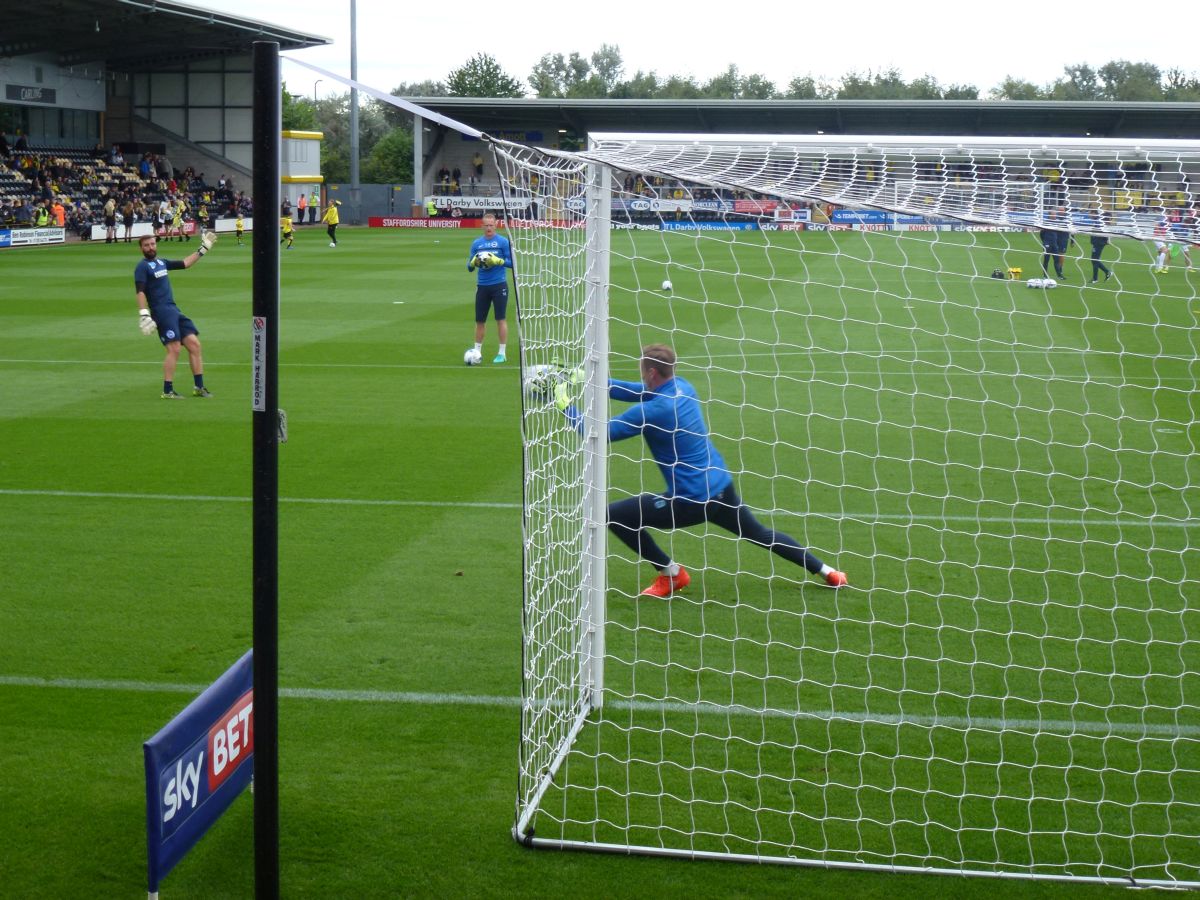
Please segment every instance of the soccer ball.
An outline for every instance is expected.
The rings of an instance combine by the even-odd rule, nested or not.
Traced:
[[[673,288],[672,282],[668,279],[663,281],[661,287],[663,292],[671,292]]]
[[[480,351],[472,347],[467,349],[464,354],[463,361],[468,366],[473,366],[480,365],[482,361],[482,355]]]
[[[503,263],[503,260],[495,254],[489,251],[480,251],[475,256],[473,262],[476,267],[485,268],[490,268]]]

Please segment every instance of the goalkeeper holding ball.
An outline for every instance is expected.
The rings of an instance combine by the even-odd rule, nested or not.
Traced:
[[[848,584],[845,574],[828,566],[786,534],[771,529],[760,523],[738,495],[728,468],[710,438],[697,393],[691,384],[675,375],[676,355],[670,346],[658,344],[643,347],[640,362],[642,382],[608,381],[611,399],[635,404],[610,421],[608,429],[610,443],[641,434],[667,482],[665,494],[644,494],[608,503],[608,529],[637,555],[651,562],[659,574],[642,595],[665,598],[689,585],[691,578],[686,570],[664,553],[646,529],[670,530],[710,522],[824,578],[827,584],[835,588]],[[577,430],[581,430],[582,416],[571,403],[569,384],[578,380],[577,372],[555,387],[555,403]]]
[[[138,242],[144,258],[137,264],[134,275],[137,302],[139,307],[139,327],[145,336],[157,334],[166,351],[163,367],[163,399],[181,399],[181,395],[174,391],[173,379],[181,347],[187,349],[194,382],[193,396],[207,398],[212,396],[204,384],[201,346],[195,324],[181,312],[175,303],[168,275],[169,271],[189,268],[211,250],[217,239],[216,232],[205,232],[197,251],[181,260],[162,260],[157,257],[157,238],[152,235],[142,237]]]
[[[478,271],[475,304],[475,338],[474,349],[477,354],[481,354],[489,308],[493,310],[497,328],[499,349],[492,363],[501,364],[506,361],[507,328],[506,315],[508,296],[507,270],[513,267],[510,240],[496,233],[497,220],[495,215],[488,213],[482,217],[483,234],[471,243],[467,268],[468,272]]]

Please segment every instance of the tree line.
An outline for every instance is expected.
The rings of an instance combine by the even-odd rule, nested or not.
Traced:
[[[1200,101],[1200,75],[1173,68],[1165,70],[1152,63],[1113,60],[1096,67],[1084,62],[1065,66],[1061,76],[1043,85],[1010,75],[985,92],[971,84],[942,84],[930,74],[906,81],[897,68],[848,72],[833,82],[807,74],[793,78],[786,86],[780,86],[760,73],[743,74],[735,64],[704,82],[691,76],[667,75],[639,70],[626,79],[619,47],[605,44],[586,58],[579,53],[543,55],[524,83],[505,72],[493,57],[480,53],[452,71],[445,81],[401,85],[392,93],[407,96],[515,97],[598,99],[714,99],[957,100],[961,99],[1083,101]]]
[[[1141,102],[1200,101],[1200,74],[1161,68],[1153,63],[1113,60],[1096,67],[1083,63],[1064,66],[1062,76],[1042,85],[1010,75],[985,92],[971,84],[942,84],[930,74],[907,81],[896,68],[848,72],[832,82],[810,75],[796,76],[783,89],[760,73],[744,74],[733,64],[709,80],[639,70],[627,78],[619,47],[605,44],[590,55],[556,53],[543,55],[524,82],[506,72],[495,58],[482,52],[450,71],[444,81],[428,80],[397,85],[390,93],[402,97],[453,97],[614,99],[839,100],[1024,100]],[[410,183],[413,177],[411,116],[389,105],[367,97],[359,103],[360,176],[363,183]],[[349,182],[349,93],[314,100],[289,94],[284,85],[283,120],[285,128],[323,131],[322,173],[328,182]]]

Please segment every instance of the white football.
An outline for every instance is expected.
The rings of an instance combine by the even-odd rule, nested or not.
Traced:
[[[673,287],[671,280],[664,280],[662,283],[662,289],[664,292],[668,292],[672,291]]]
[[[468,348],[464,354],[463,360],[466,365],[471,366],[481,365],[482,360],[482,356],[481,352],[473,348]]]

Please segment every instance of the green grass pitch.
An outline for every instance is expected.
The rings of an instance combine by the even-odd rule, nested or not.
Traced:
[[[821,514],[777,521],[835,558],[863,588],[805,620],[810,648],[834,641],[849,654],[785,659],[712,637],[735,625],[743,636],[798,624],[758,610],[765,579],[746,579],[745,609],[682,603],[654,608],[624,600],[648,574],[622,556],[611,565],[610,650],[623,652],[636,622],[687,669],[704,657],[706,678],[646,664],[654,645],[643,642],[637,664],[611,667],[612,686],[748,698],[763,683],[749,677],[792,664],[815,675],[840,665],[838,685],[948,682],[945,715],[1036,717],[1047,710],[954,705],[963,685],[1002,696],[1005,674],[970,662],[1006,655],[1025,664],[1006,688],[1019,696],[1035,680],[1056,717],[1108,687],[1060,674],[1104,659],[1142,660],[1149,683],[1126,696],[1184,705],[1196,728],[1197,693],[1198,649],[1200,599],[1180,591],[1197,585],[1199,277],[1176,269],[1155,279],[1141,246],[1118,241],[1117,281],[1081,291],[1082,263],[1067,262],[1074,283],[1047,294],[985,279],[995,265],[1037,266],[1017,235],[930,239],[811,234],[804,277],[836,288],[793,341],[836,350],[786,359],[791,406],[829,411],[824,432],[810,416],[782,422],[783,440],[810,448],[808,477],[742,478],[743,495]],[[281,805],[283,895],[290,897],[922,896],[939,890],[970,898],[995,894],[989,881],[526,851],[511,841],[519,724],[521,549],[518,368],[460,365],[472,321],[467,234],[347,230],[335,251],[317,229],[302,229],[282,261],[280,397],[290,417],[290,442],[281,448],[280,632]],[[138,333],[131,281],[137,245],[86,245],[0,254],[0,895],[136,897],[145,889],[145,827],[141,744],[250,645],[250,251],[225,238],[198,267],[171,275],[179,305],[201,328],[211,400],[161,401],[161,348]],[[672,267],[659,236],[614,234],[614,354],[641,340],[671,336],[687,365],[719,364],[720,343],[702,334],[730,334],[734,353],[769,345],[778,322],[764,312],[774,261],[750,238],[741,246],[706,245],[710,269],[741,268],[742,297],[721,276]],[[1087,523],[978,534],[934,527],[936,517],[981,515],[987,502],[938,505],[904,479],[939,475],[888,464],[889,448],[942,446],[947,459],[1010,518],[1018,503],[1168,517],[1185,525],[1148,533]],[[252,804],[243,796],[162,884],[169,897],[246,897],[252,893]],[[1147,752],[1144,767],[1183,766],[1187,777],[1128,775],[1137,753],[1117,741],[1095,746],[1082,778],[1110,772],[1115,813],[1127,797],[1198,796],[1195,738]],[[1121,581],[1122,608],[1088,612],[1046,602],[966,611],[938,599],[943,592],[986,596],[998,578],[1037,598],[1080,589],[1076,571],[1131,571],[1153,567],[1155,582]],[[711,418],[730,463],[748,471],[788,473],[755,438],[765,419],[714,405]],[[829,772],[894,777],[887,754],[920,754],[905,733],[898,744],[829,755]],[[1070,749],[1050,738],[998,747],[1014,765],[990,773],[1009,794],[1034,753],[1051,767]],[[776,399],[769,378],[689,370],[703,393]],[[935,373],[878,352],[915,333],[949,354]],[[680,553],[713,553],[712,592],[729,595],[727,547],[681,536]],[[1111,889],[1008,882],[1006,896],[1101,896]],[[1005,341],[1017,346],[1087,346],[1088,354],[980,354],[981,339]],[[716,832],[726,823],[660,804],[646,814]],[[584,735],[588,751],[625,738],[628,713]],[[728,752],[729,745],[676,747],[648,734],[636,754]],[[876,799],[903,819],[946,799],[902,796]],[[642,461],[615,459],[612,483],[630,488],[647,473]],[[963,384],[1027,412],[1001,422]],[[1070,634],[1071,625],[1125,646],[1108,655]],[[1000,807],[1000,844],[1030,847]],[[641,281],[656,288],[669,270],[677,300],[631,290]],[[895,692],[833,698],[883,710]],[[717,778],[710,787],[742,800],[757,788]],[[792,723],[780,721],[771,746],[797,742]],[[965,810],[964,825],[989,841],[975,810]],[[910,295],[946,298],[943,304],[888,303]],[[914,660],[936,657],[956,662],[936,672]],[[831,485],[887,486],[839,496]],[[1172,850],[1195,868],[1200,852],[1184,846]],[[832,512],[847,509],[876,515],[842,522]],[[618,354],[613,374],[634,377],[635,369]],[[1109,821],[1113,833],[1158,823]],[[988,645],[1002,629],[1019,636],[1002,647]],[[980,770],[966,789],[994,790]],[[802,699],[816,709],[831,702],[820,691]],[[688,297],[723,299],[703,313]],[[646,263],[624,263],[634,240]],[[918,777],[962,776],[949,765]],[[165,258],[194,249],[161,244]],[[766,574],[765,556],[741,565]],[[184,361],[175,383],[191,388]],[[1170,827],[1195,835],[1194,819]],[[787,833],[797,822],[760,824]]]

